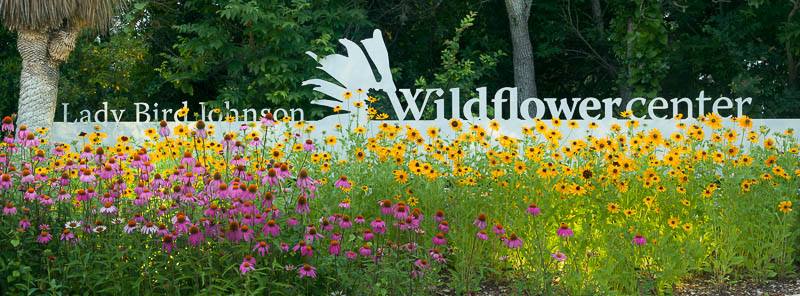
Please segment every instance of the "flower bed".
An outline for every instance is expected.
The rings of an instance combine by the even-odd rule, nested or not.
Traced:
[[[738,128],[722,129],[721,118],[710,113],[698,122],[675,121],[682,132],[667,135],[640,127],[636,120],[619,121],[608,136],[561,134],[555,127],[576,125],[558,120],[532,122],[521,139],[500,135],[494,122],[483,128],[454,120],[447,129],[457,129],[455,138],[439,138],[440,129],[421,130],[385,124],[370,134],[365,127],[336,128],[340,132],[315,141],[307,136],[314,127],[303,123],[275,122],[268,117],[233,134],[215,135],[215,126],[201,122],[169,128],[163,123],[147,131],[148,141],[135,143],[123,135],[112,145],[101,145],[106,135],[101,131],[86,133],[68,145],[45,142],[47,130],[15,129],[11,117],[3,121],[4,144],[0,147],[0,288],[9,295],[31,292],[142,294],[188,293],[379,294],[425,294],[451,288],[460,293],[476,290],[485,281],[502,281],[517,293],[591,294],[609,292],[626,294],[666,292],[688,275],[704,273],[721,282],[738,278],[765,279],[794,270],[798,233],[793,205],[799,194],[798,144],[791,131],[754,130],[748,117],[737,118]],[[275,133],[276,125],[286,125],[286,133]]]

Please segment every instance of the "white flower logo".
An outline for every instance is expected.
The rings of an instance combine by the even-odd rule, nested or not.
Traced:
[[[366,112],[358,109],[366,108],[365,103],[358,107],[343,94],[356,92],[361,89],[365,94],[372,90],[386,92],[390,98],[396,99],[396,87],[393,81],[389,63],[388,54],[381,31],[376,29],[373,33],[373,37],[361,41],[363,49],[356,43],[347,39],[339,39],[340,43],[345,46],[348,55],[333,54],[320,58],[313,52],[305,52],[320,64],[318,68],[323,70],[333,78],[335,82],[328,81],[323,79],[311,79],[304,81],[301,85],[313,85],[315,91],[325,94],[329,99],[312,100],[312,104],[325,106],[358,115],[359,119],[366,119]],[[377,70],[377,76],[371,65],[370,60]]]

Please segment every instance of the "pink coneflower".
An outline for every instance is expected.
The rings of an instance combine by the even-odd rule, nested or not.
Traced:
[[[52,235],[48,232],[43,230],[37,238],[37,242],[41,244],[46,244],[51,241],[52,237]]]
[[[300,249],[300,253],[302,257],[313,257],[313,247],[310,245],[306,245],[301,248]]]
[[[77,242],[77,238],[73,232],[68,229],[65,228],[62,232],[60,239],[61,241],[70,242],[72,243]]]
[[[301,169],[299,173],[298,174],[296,184],[299,190],[300,189],[305,189],[309,191],[315,191],[316,189],[316,181],[309,177],[308,173],[305,169]]]
[[[633,244],[641,246],[646,244],[647,242],[646,238],[639,234],[637,234],[632,240],[632,242]]]
[[[299,221],[294,217],[290,217],[292,218],[287,219],[287,225],[291,227],[294,227],[298,225],[299,223]]]
[[[565,223],[561,223],[561,225],[559,229],[557,231],[557,235],[561,237],[567,238],[568,237],[572,237],[574,234],[573,230],[569,228],[567,224]]]
[[[127,224],[123,227],[123,231],[128,234],[130,234],[133,232],[137,229],[137,223],[135,220],[131,219],[132,220],[129,220]]]
[[[230,241],[234,242],[238,242],[242,240],[244,238],[243,237],[240,224],[236,221],[230,221],[228,224],[228,228],[226,232],[225,233],[226,238]]]
[[[10,116],[5,116],[2,121],[2,125],[0,127],[0,131],[5,132],[12,132],[14,131],[14,127],[13,120]]]
[[[308,139],[304,142],[303,147],[304,151],[305,151],[309,152],[314,150],[315,149],[315,145],[314,145],[312,140],[310,139]]]
[[[393,210],[395,219],[400,220],[405,220],[405,219],[408,215],[409,210],[407,206],[402,202],[398,202],[398,203],[394,205]]]
[[[265,241],[258,241],[260,242],[256,243],[252,250],[257,252],[262,257],[269,253],[269,244]]]
[[[432,239],[432,241],[434,245],[443,245],[447,243],[447,241],[444,233],[438,232]]]
[[[265,236],[271,236],[276,237],[280,235],[280,228],[278,224],[277,224],[275,220],[269,219],[265,225],[264,224],[263,232]]]
[[[31,225],[29,220],[26,218],[22,218],[19,222],[18,224],[19,228],[24,229],[22,230],[26,230],[31,227],[29,226]]]
[[[341,249],[340,242],[337,240],[331,240],[330,242],[329,249],[329,253],[332,255],[336,256],[340,255]]]
[[[260,119],[261,124],[265,127],[269,127],[274,125],[275,123],[273,115],[271,113],[267,112],[267,113],[263,115]]]
[[[39,198],[39,204],[44,206],[47,207],[52,206],[53,204],[53,199],[46,195],[40,195]]]
[[[161,137],[167,137],[170,135],[170,131],[169,129],[166,121],[162,120],[159,124],[158,133]]]
[[[434,248],[429,251],[429,254],[433,260],[439,263],[446,263],[446,260],[444,256],[438,249]]]
[[[168,254],[171,253],[173,246],[174,248],[174,243],[173,236],[170,234],[164,234],[162,237],[162,249],[166,251]]]
[[[329,239],[333,240],[337,240],[341,241],[342,237],[341,233],[337,232],[335,232],[331,234],[331,238]]]
[[[339,222],[339,227],[342,229],[348,229],[352,227],[352,222],[350,221],[350,217],[346,215],[345,214]]]
[[[347,259],[351,260],[355,260],[357,258],[358,254],[356,252],[352,251],[347,251],[345,255]]]
[[[360,248],[359,249],[359,254],[364,257],[367,257],[371,255],[372,253],[371,247],[369,245],[365,244]]]
[[[3,209],[3,215],[8,216],[16,215],[17,211],[16,207],[14,207],[13,203],[9,201],[9,202],[6,203]]]
[[[372,228],[372,231],[379,234],[384,234],[386,231],[386,227],[385,222],[381,220],[383,219],[377,218],[369,224]]]
[[[186,218],[186,214],[182,213],[179,213],[172,217],[172,223],[175,227],[176,230],[181,233],[185,233],[189,230],[189,226],[191,222],[187,216]]]
[[[505,234],[505,230],[503,226],[501,224],[497,224],[493,227],[493,231],[497,236]]]
[[[345,209],[349,209],[350,207],[350,202],[346,200],[343,200],[337,205],[341,208]]]
[[[242,237],[243,240],[247,242],[249,242],[253,240],[254,238],[254,231],[247,225],[241,225],[240,230]]]
[[[414,266],[418,269],[412,270],[413,271],[411,273],[412,277],[416,278],[421,276],[425,273],[423,271],[429,268],[430,266],[427,260],[423,259],[418,259],[414,262]]]
[[[512,233],[505,241],[506,246],[511,249],[516,249],[521,247],[523,243],[522,241],[516,234]]]
[[[348,181],[347,177],[343,175],[336,181],[335,180],[334,186],[335,188],[339,188],[343,190],[347,190],[351,188],[352,185],[351,185],[350,181]]]
[[[299,268],[298,271],[299,277],[301,278],[305,277],[316,278],[316,269],[312,266],[308,264],[304,264],[303,267]]]
[[[392,202],[389,200],[384,200],[380,202],[381,208],[381,213],[384,215],[389,215],[391,214],[393,209]]]
[[[286,243],[285,242],[281,242],[279,245],[279,249],[283,252],[288,252],[290,248],[290,246]]]
[[[8,189],[12,187],[12,180],[10,175],[6,174],[2,174],[1,176],[0,174],[0,189]]]
[[[191,225],[188,230],[189,236],[188,240],[190,245],[193,246],[197,246],[201,244],[205,239],[205,237],[197,225]]]
[[[373,239],[374,237],[374,235],[371,230],[367,229],[366,228],[363,232],[363,238],[365,241],[369,241]]]
[[[434,220],[438,223],[440,223],[445,220],[445,215],[443,211],[441,210],[437,210],[434,216]]]
[[[529,205],[526,211],[529,214],[533,216],[536,216],[540,214],[541,213],[541,209],[535,204],[533,204],[533,203]]]
[[[365,219],[362,215],[358,215],[354,220],[355,223],[357,224],[361,224],[365,223]]]
[[[242,260],[242,264],[239,264],[239,272],[243,275],[251,271],[256,270],[255,264],[252,263],[245,258],[246,259]]]
[[[488,240],[488,236],[486,232],[483,230],[481,230],[477,232],[476,237],[482,240]]]
[[[95,175],[93,174],[92,170],[87,168],[88,169],[83,169],[81,174],[80,175],[79,180],[84,183],[91,183],[95,181],[96,179]]]
[[[442,220],[439,224],[438,227],[439,231],[443,232],[444,233],[448,233],[449,231],[449,223],[446,221]]]
[[[486,223],[487,218],[485,214],[482,213],[478,215],[478,217],[474,220],[473,224],[479,228],[480,229],[485,229],[487,225],[487,221]]]
[[[551,257],[558,261],[563,262],[567,259],[567,256],[563,253],[559,251],[555,252],[556,253],[551,254]]]
[[[299,214],[304,214],[310,212],[310,208],[308,202],[308,201],[305,196],[301,195],[298,199],[296,208],[296,212]]]
[[[304,235],[304,239],[310,243],[312,243],[314,240],[324,238],[324,236],[317,231],[315,227],[311,226],[309,226],[308,225],[306,234]]]

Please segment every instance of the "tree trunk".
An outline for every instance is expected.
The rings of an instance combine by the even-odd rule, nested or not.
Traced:
[[[797,90],[798,70],[798,64],[793,53],[793,46],[791,40],[787,39],[785,43],[785,47],[787,63],[787,70],[788,74],[787,81],[787,87],[789,91]],[[800,8],[800,0],[798,0],[793,2],[793,7],[787,17],[787,24],[791,23],[793,16],[797,13]]]
[[[531,97],[537,97],[537,88],[535,78],[535,69],[532,44],[528,28],[528,21],[532,4],[532,0],[505,0],[509,20],[513,51],[514,75],[514,81],[519,93],[519,102]],[[531,115],[535,115],[535,104],[530,104],[529,111]]]
[[[20,79],[20,95],[18,107],[17,124],[26,125],[30,128],[51,128],[55,115],[58,89],[59,73],[59,65],[66,60],[73,49],[80,30],[76,25],[65,30],[59,30],[51,32],[27,30],[19,30],[18,35],[17,47],[22,59],[22,67]]]

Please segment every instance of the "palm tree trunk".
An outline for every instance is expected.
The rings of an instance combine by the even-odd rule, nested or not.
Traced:
[[[59,73],[59,65],[66,60],[73,49],[80,30],[80,26],[72,26],[66,29],[50,32],[27,30],[19,30],[17,46],[22,59],[22,67],[20,79],[20,93],[17,122],[21,125],[26,125],[30,128],[44,127],[49,129],[52,125],[55,115],[58,91]]]
[[[58,65],[49,58],[48,49],[49,35],[45,32],[21,30],[18,34],[17,48],[22,58],[22,67],[20,81],[20,93],[17,122],[21,125],[26,125],[30,128],[43,127],[50,128],[54,119],[59,78]]]
[[[537,88],[535,78],[535,69],[532,44],[528,28],[528,23],[532,2],[531,0],[505,0],[509,21],[513,50],[514,76],[515,84],[519,90],[520,102],[527,98],[537,96]],[[535,115],[535,105],[531,103],[531,115]]]

